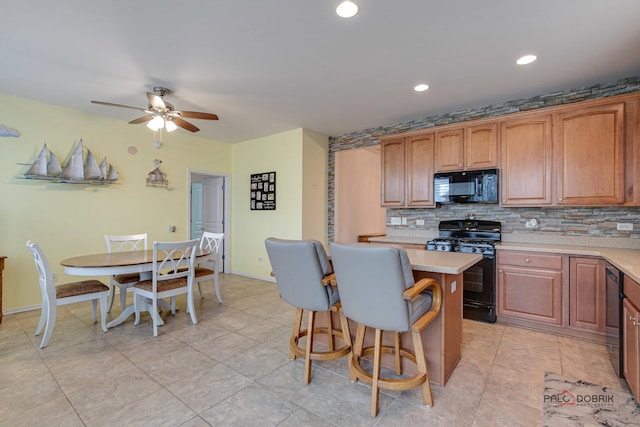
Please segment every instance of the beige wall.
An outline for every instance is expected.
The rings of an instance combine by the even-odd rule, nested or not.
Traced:
[[[5,312],[41,304],[34,261],[24,244],[29,238],[41,245],[61,283],[79,278],[64,275],[60,260],[72,256],[105,250],[103,235],[148,232],[150,241],[187,239],[188,217],[187,168],[222,174],[231,173],[231,145],[188,135],[183,130],[164,135],[164,147],[158,150],[152,147],[153,133],[143,125],[129,125],[125,122],[0,94],[0,124],[20,131],[20,138],[0,138],[0,254],[7,256],[4,274],[3,308]],[[32,163],[44,143],[59,156],[63,165],[80,137],[100,161],[106,155],[120,175],[120,180],[110,186],[56,184],[21,178],[29,167],[20,163]],[[146,174],[152,169],[155,158],[162,160],[161,170],[166,173],[171,190],[146,187]],[[176,225],[176,233],[168,233],[168,225]],[[127,151],[130,146],[138,148],[134,156]]]
[[[0,254],[8,257],[3,275],[4,283],[3,312],[9,313],[40,305],[40,296],[36,272],[31,255],[24,245],[29,239],[38,243],[47,255],[53,270],[62,282],[79,279],[65,274],[59,263],[63,258],[105,251],[104,234],[124,234],[148,232],[150,241],[187,239],[188,227],[188,169],[230,176],[230,261],[231,272],[270,280],[270,267],[263,240],[270,236],[295,239],[314,238],[327,243],[327,172],[328,138],[310,131],[299,129],[231,145],[201,138],[179,131],[164,135],[162,149],[153,148],[153,133],[143,125],[129,125],[125,122],[0,94],[0,124],[20,131],[20,138],[0,138]],[[120,180],[109,186],[58,184],[24,179],[23,175],[34,160],[44,143],[59,156],[63,165],[80,137],[99,161],[106,155],[120,175]],[[251,211],[249,204],[249,177],[251,173],[277,171],[277,209],[273,211]],[[167,174],[170,190],[146,187],[146,174],[153,169],[153,159],[162,159],[161,170]],[[168,225],[176,225],[176,233],[168,233]],[[137,154],[129,154],[129,147],[136,147]]]
[[[232,201],[232,272],[260,278],[270,279],[271,269],[263,241],[268,237],[275,237],[289,239],[315,238],[326,243],[327,227],[327,172],[328,138],[318,134],[300,129],[290,131],[232,145],[233,168]],[[276,171],[276,211],[251,211],[249,203],[251,174]]]
[[[308,130],[303,130],[303,160],[302,195],[303,199],[302,212],[302,233],[301,238],[318,240],[326,245],[328,241],[328,211],[327,207],[328,189],[328,137]]]

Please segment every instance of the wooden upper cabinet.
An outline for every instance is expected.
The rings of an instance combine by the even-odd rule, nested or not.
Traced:
[[[404,137],[396,137],[385,139],[381,142],[382,182],[381,190],[382,198],[381,203],[383,207],[435,207],[432,190],[434,146],[434,133]]]
[[[485,124],[436,132],[435,165],[435,171],[452,171],[493,168],[497,168],[497,123]]]
[[[605,205],[625,203],[625,176],[624,161],[625,147],[624,124],[624,102],[613,104],[581,108],[557,114],[556,121],[555,149],[556,171],[556,205]]]
[[[485,169],[496,168],[498,164],[497,155],[497,124],[495,123],[473,126],[465,128],[464,152],[465,156],[465,169]]]
[[[405,201],[404,196],[405,166],[405,149],[404,138],[400,137],[395,137],[381,141],[381,164],[382,168],[381,181],[381,205],[388,207],[402,207]]]
[[[502,206],[543,206],[552,204],[551,184],[552,126],[552,116],[548,114],[540,114],[524,118],[502,122],[500,130],[501,160],[500,182],[501,202]]]
[[[432,189],[433,185],[434,133],[427,134],[406,138],[405,143],[406,168],[405,171],[405,203],[407,207],[428,207],[435,206]]]
[[[441,131],[436,133],[435,152],[435,167],[436,171],[455,171],[464,169],[464,128]]]

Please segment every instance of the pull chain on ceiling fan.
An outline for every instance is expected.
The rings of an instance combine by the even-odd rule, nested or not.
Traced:
[[[148,114],[144,116],[130,121],[129,124],[135,124],[146,123],[151,130],[157,131],[164,128],[166,131],[171,132],[180,127],[191,132],[197,132],[201,129],[183,119],[184,118],[211,120],[218,120],[218,116],[210,113],[175,110],[174,106],[168,102],[164,101],[163,97],[172,91],[163,87],[153,87],[154,93],[147,92],[147,96],[149,104],[146,109],[142,108],[106,102],[92,100],[91,103],[108,106],[133,109],[141,111]]]

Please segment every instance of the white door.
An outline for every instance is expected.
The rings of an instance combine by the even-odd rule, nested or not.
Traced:
[[[224,204],[223,181],[223,177],[213,177],[202,180],[202,226],[205,231],[216,233],[224,233],[223,223],[224,213]]]
[[[191,235],[190,239],[200,239],[202,235],[203,227],[203,213],[202,200],[203,202],[202,193],[202,182],[192,182],[191,187]]]
[[[224,233],[224,202],[223,177],[212,177],[202,180],[202,229],[207,232],[220,233]],[[224,272],[224,261],[222,266],[217,266],[219,272]],[[222,250],[223,260],[225,255],[224,244]]]
[[[225,189],[225,183],[228,178],[224,176],[200,171],[190,171],[191,190],[189,204],[189,225],[190,229],[189,233],[192,239],[201,237],[203,231],[218,233],[225,233],[225,237],[222,251],[223,253],[223,265],[219,267],[219,272],[224,272],[229,260],[227,256],[225,255],[229,253],[229,225],[225,219],[225,215],[229,215],[225,200],[228,189]]]

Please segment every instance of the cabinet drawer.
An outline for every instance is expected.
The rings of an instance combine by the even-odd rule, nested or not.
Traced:
[[[504,252],[498,251],[498,265],[512,265],[536,268],[541,268],[561,270],[562,268],[562,255],[519,252]]]
[[[640,307],[640,285],[632,279],[627,276],[624,276],[624,293],[631,303],[637,307]]]

